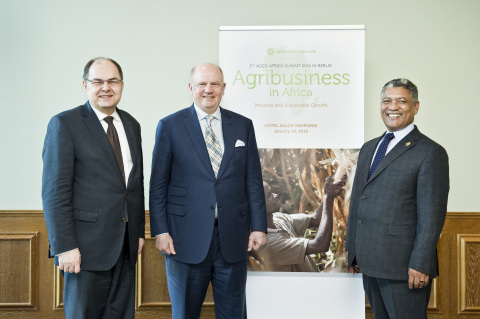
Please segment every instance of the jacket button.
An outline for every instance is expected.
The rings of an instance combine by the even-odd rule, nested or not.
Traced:
[[[126,222],[126,218],[124,217],[122,217],[121,220],[122,222]]]
[[[363,222],[360,220],[358,220],[357,223],[359,225]]]
[[[215,206],[211,205],[213,206],[210,206],[210,209],[213,210],[215,209]]]
[[[361,199],[364,200],[366,199],[366,196],[362,196]]]
[[[217,186],[221,184],[217,181],[215,184],[215,186]]]

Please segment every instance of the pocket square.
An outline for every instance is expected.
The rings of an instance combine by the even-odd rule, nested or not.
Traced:
[[[235,147],[244,147],[245,145],[245,143],[243,141],[239,140],[237,140],[235,144]]]

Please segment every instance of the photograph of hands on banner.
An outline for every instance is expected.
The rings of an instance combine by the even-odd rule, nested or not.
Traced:
[[[249,260],[249,271],[305,272],[347,272],[345,246],[350,194],[357,162],[358,149],[259,149],[263,174],[268,230],[266,244],[259,249],[251,252]]]

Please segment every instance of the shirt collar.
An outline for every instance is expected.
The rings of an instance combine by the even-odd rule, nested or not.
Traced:
[[[96,109],[95,107],[91,106],[91,107],[97,116],[100,121],[104,120],[104,118],[108,116],[104,113]],[[121,121],[120,117],[116,109],[115,110],[110,116],[112,116],[114,119],[114,121]]]
[[[194,107],[199,121],[203,120],[209,114],[205,112],[199,107],[194,103]],[[218,107],[216,111],[212,114],[216,119],[221,121],[221,116],[220,107]]]
[[[401,140],[412,131],[413,131],[414,127],[415,127],[413,123],[411,123],[406,127],[400,130],[393,132],[388,131],[388,129],[387,128],[387,133],[393,133],[395,137],[395,139],[400,141]]]

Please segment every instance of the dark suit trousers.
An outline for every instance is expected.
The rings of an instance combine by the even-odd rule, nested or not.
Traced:
[[[130,319],[134,318],[135,304],[135,267],[130,264],[128,236],[128,232],[126,230],[123,247],[117,262],[112,269],[105,271],[91,271],[81,270],[79,274],[63,273],[64,277],[64,310],[67,319],[101,319],[119,318]]]
[[[431,280],[426,287],[415,289],[408,289],[408,281],[383,279],[367,276],[363,273],[363,279],[364,289],[368,297],[375,319],[427,319],[427,310],[431,289]]]
[[[170,297],[172,304],[172,319],[193,319],[200,318],[201,309],[205,298],[209,283],[212,283],[213,292],[215,304],[215,319],[242,319],[247,318],[246,313],[246,306],[245,289],[247,273],[247,260],[236,263],[227,263],[224,259],[221,251],[219,239],[218,226],[215,226],[209,251],[205,260],[199,264],[188,264],[177,262],[166,256],[166,262],[167,280]]]

